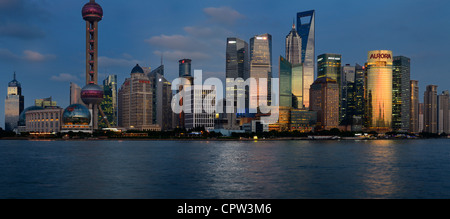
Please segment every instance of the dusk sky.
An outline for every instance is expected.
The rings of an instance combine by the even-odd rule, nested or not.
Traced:
[[[135,65],[155,68],[160,65],[162,52],[166,69],[166,78],[171,81],[178,75],[178,60],[184,58],[192,59],[193,69],[201,69],[204,73],[203,78],[212,77],[225,78],[225,50],[227,37],[237,37],[247,41],[255,35],[266,33],[272,34],[273,64],[274,77],[278,77],[278,57],[284,54],[285,37],[289,32],[297,12],[312,10],[316,10],[316,56],[325,53],[337,53],[342,55],[343,64],[365,64],[368,51],[381,49],[392,50],[395,56],[402,55],[411,58],[411,79],[419,81],[421,97],[427,84],[437,84],[439,93],[450,88],[448,52],[450,48],[450,0],[383,0],[373,1],[357,0],[339,1],[333,0],[313,1],[291,0],[274,1],[264,0],[178,0],[162,1],[134,0],[125,1],[111,0],[96,0],[103,8],[104,16],[99,25],[99,85],[108,74],[117,74],[119,87]],[[0,127],[4,127],[4,103],[8,82],[12,80],[13,72],[17,72],[17,80],[21,82],[26,107],[33,105],[35,100],[52,96],[63,109],[69,105],[69,83],[74,82],[82,87],[85,82],[85,23],[81,15],[81,9],[88,0],[0,0]]]

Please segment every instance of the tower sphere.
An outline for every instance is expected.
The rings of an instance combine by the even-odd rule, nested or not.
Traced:
[[[88,21],[93,22],[102,20],[103,15],[103,11],[101,6],[94,1],[91,0],[89,3],[85,4],[83,8],[82,9],[82,13],[83,19]]]
[[[81,97],[82,101],[86,104],[97,104],[97,105],[101,103],[103,99],[103,95],[104,93],[103,89],[99,86],[93,83],[90,83],[82,88],[81,93]]]

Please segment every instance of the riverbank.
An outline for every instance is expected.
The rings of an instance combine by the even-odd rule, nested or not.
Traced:
[[[137,137],[118,137],[114,138],[96,137],[74,138],[45,138],[23,137],[8,137],[0,138],[0,140],[11,140],[34,141],[295,141],[299,140],[306,141],[357,141],[380,140],[409,140],[432,139],[450,139],[442,137],[438,138],[407,138],[385,137],[380,138],[372,137],[371,138],[365,137],[348,137],[326,136],[311,136],[307,137],[286,137],[264,138],[199,138],[159,138]]]

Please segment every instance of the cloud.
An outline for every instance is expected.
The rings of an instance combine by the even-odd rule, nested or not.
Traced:
[[[53,81],[64,82],[73,82],[81,80],[77,77],[77,76],[66,73],[60,73],[59,75],[53,76],[49,79]]]
[[[25,50],[24,53],[24,57],[22,57],[26,60],[36,62],[40,62],[50,60],[56,58],[56,56],[54,55],[45,55],[38,52],[33,51],[29,50]]]
[[[7,61],[11,61],[15,62],[19,61],[36,62],[42,62],[54,59],[56,58],[56,56],[51,54],[42,54],[38,52],[30,50],[24,50],[23,55],[19,55],[15,54],[9,50],[7,49],[1,49],[0,47],[0,58]]]
[[[212,7],[206,8],[203,10],[205,14],[207,14],[213,22],[214,21],[220,23],[220,24],[233,25],[235,24],[237,20],[246,18],[245,17],[245,16],[241,14],[237,11],[229,7],[224,6],[222,7],[216,8]]]

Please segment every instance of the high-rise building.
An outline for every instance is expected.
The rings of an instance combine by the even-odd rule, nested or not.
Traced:
[[[152,112],[153,110],[152,123],[154,124],[158,124],[164,131],[172,129],[172,113],[167,113],[171,111],[171,105],[172,95],[171,84],[164,76],[164,66],[161,62],[161,65],[149,73],[148,72],[147,76],[152,83]]]
[[[449,101],[450,95],[448,90],[442,92],[442,94],[438,95],[438,102],[437,110],[438,108],[437,117],[437,122],[438,134],[440,134],[444,133],[448,134],[450,133],[449,126]]]
[[[365,67],[358,64],[356,64],[355,67],[355,89],[354,93],[355,103],[355,113],[354,111],[355,116],[364,117],[365,107],[364,105],[365,103],[364,97],[365,93]]]
[[[341,83],[340,88],[341,92],[340,94],[341,98],[340,109],[340,124],[345,125],[351,125],[352,119],[355,114],[356,106],[356,98],[355,96],[356,92],[356,88],[355,77],[356,67],[348,64],[342,67],[341,74]]]
[[[118,123],[117,120],[118,107],[117,88],[117,75],[108,75],[103,81],[103,86],[104,96],[103,100],[100,105],[101,110],[102,108],[103,115],[99,115],[99,127],[104,128],[116,127]]]
[[[22,112],[24,109],[24,97],[22,94],[22,89],[21,85],[16,79],[16,73],[14,73],[14,76],[12,81],[8,83],[7,94],[5,101],[5,130],[8,131],[13,131],[17,132],[18,131],[18,127],[19,117]]]
[[[129,129],[146,130],[160,130],[160,126],[153,124],[153,119],[152,100],[153,97],[151,80],[144,74],[144,71],[138,64],[132,69],[130,78],[126,78],[118,92],[118,104],[119,108],[118,119],[118,126]]]
[[[410,124],[409,132],[415,133],[419,133],[420,132],[419,127],[419,85],[417,80],[411,80],[410,83],[410,121],[409,126]]]
[[[438,132],[437,127],[437,104],[438,106],[437,99],[437,86],[435,85],[428,85],[425,92],[424,93],[424,111],[423,116],[424,114],[423,131],[425,132],[432,133],[436,133]]]
[[[70,105],[75,104],[84,104],[81,98],[81,87],[80,87],[76,84],[72,82],[70,84]]]
[[[393,103],[392,122],[392,126],[393,130],[407,132],[409,128],[410,117],[409,113],[410,109],[410,58],[402,56],[395,56],[393,62],[393,81],[392,85],[393,97]]]
[[[315,68],[315,13],[314,9],[309,11],[301,12],[297,13],[297,31],[300,36],[302,40],[302,44],[301,51],[302,56],[301,60],[302,60],[304,64],[303,69],[303,75],[304,93],[303,101],[305,107],[309,107],[310,103],[309,93],[310,85],[314,84]]]
[[[319,130],[329,130],[333,128],[337,128],[339,125],[339,89],[336,80],[331,78],[326,77],[322,77],[317,79],[311,86],[310,90],[311,104],[309,110],[317,112],[317,125]]]
[[[368,60],[366,64],[365,99],[365,126],[368,131],[387,132],[392,130],[392,62],[393,60],[392,51],[384,50],[376,50],[368,52]]]
[[[337,81],[338,82],[338,86],[340,86],[341,70],[341,58],[342,58],[340,54],[333,54],[325,53],[327,54],[322,54],[317,57],[318,77],[318,78],[323,77],[328,77],[333,79]]]
[[[291,63],[293,65],[301,64],[302,62],[302,39],[298,33],[295,26],[295,22],[292,27],[292,29],[286,37],[286,44],[285,42],[286,50],[286,57],[287,61]]]
[[[324,77],[328,77],[337,81],[338,88],[339,90],[339,101],[340,99],[339,107],[339,111],[343,108],[340,106],[344,103],[342,103],[343,99],[341,98],[342,94],[341,85],[341,55],[339,54],[335,54],[325,53],[327,54],[322,54],[317,57],[317,70],[318,78]],[[340,120],[340,124],[342,121],[342,116],[343,118],[342,112],[339,112]]]
[[[243,40],[233,37],[229,37],[231,38],[227,38],[226,57],[226,93],[232,92],[234,100],[226,100],[232,107],[226,105],[230,111],[235,113],[231,113],[225,109],[225,115],[227,122],[226,128],[231,129],[239,129],[239,121],[238,117],[244,116],[244,114],[249,112],[248,110],[244,110],[249,108],[248,101],[248,89],[246,89],[243,82],[235,79],[243,79],[244,82],[249,76],[250,64],[249,48],[248,43]],[[244,101],[244,106],[238,105],[238,102],[242,100]],[[232,97],[228,94],[226,94],[228,98]]]
[[[290,79],[292,82],[290,86],[292,99],[292,105],[293,109],[300,109],[304,108],[303,102],[304,90],[304,86],[303,82],[304,78],[303,70],[302,55],[302,40],[300,36],[297,31],[294,23],[290,32],[286,37],[286,41],[285,45],[286,49],[285,54],[286,52],[286,60],[284,61],[282,62],[286,63],[286,61],[290,64],[291,73],[290,75]],[[281,69],[281,63],[280,66]]]
[[[86,86],[83,87],[81,91],[81,97],[83,101],[88,107],[91,113],[92,125],[92,129],[98,129],[98,115],[99,105],[102,101],[103,97],[103,89],[97,85],[98,81],[98,30],[99,28],[98,23],[102,20],[103,16],[103,10],[101,6],[94,1],[96,0],[89,0],[91,1],[83,6],[82,11],[82,16],[86,23]]]
[[[272,36],[269,34],[263,34],[261,35],[257,35],[250,39],[250,78],[256,79],[257,87],[250,88],[249,95],[250,95],[249,100],[253,99],[254,102],[259,104],[260,100],[266,99],[268,104],[270,101],[271,88],[272,68]]]
[[[183,60],[179,60],[179,77],[191,76],[191,68],[192,60],[190,59],[181,59]]]
[[[290,112],[293,108],[293,101],[292,82],[292,65],[289,61],[284,58],[280,56],[279,61],[279,118],[278,123],[280,131],[284,131],[289,130],[290,116]]]
[[[208,103],[212,103],[216,96],[215,90],[214,86],[210,85],[192,85],[190,92],[186,92],[187,95],[186,99],[191,101],[185,101],[184,103],[190,110],[190,112],[185,113],[185,126],[187,130],[198,128],[203,128],[206,130],[210,130],[214,129],[215,121],[215,117],[216,113],[214,112],[215,108],[215,105],[204,104],[204,101]]]
[[[424,130],[424,103],[419,103],[419,117],[418,121],[419,125],[419,131],[417,132],[423,132]]]

